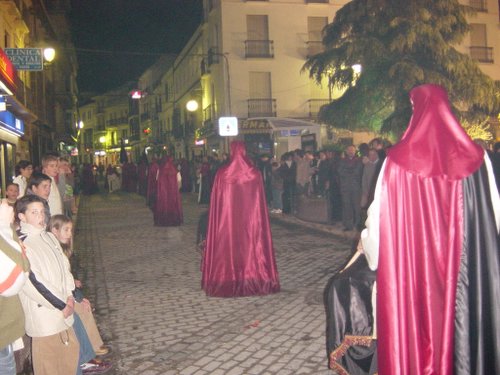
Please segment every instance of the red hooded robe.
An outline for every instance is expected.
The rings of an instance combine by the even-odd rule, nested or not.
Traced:
[[[227,297],[262,295],[280,291],[279,278],[275,259],[267,206],[263,186],[262,175],[247,157],[244,142],[234,141],[231,145],[231,162],[219,169],[216,175],[210,199],[209,218],[206,245],[202,267],[202,287],[208,296]]]
[[[495,224],[494,205],[498,210],[499,200],[491,192],[483,150],[470,139],[452,113],[445,90],[439,86],[428,84],[413,89],[410,94],[414,112],[407,130],[398,144],[389,149],[383,174],[379,180],[380,190],[380,239],[377,278],[377,292],[378,367],[380,375],[405,375],[500,374],[500,292],[498,228]]]

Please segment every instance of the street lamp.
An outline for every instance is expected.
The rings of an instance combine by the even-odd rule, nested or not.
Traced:
[[[198,108],[199,106],[197,101],[195,100],[189,100],[186,104],[186,109],[190,112],[195,112]]]
[[[43,50],[44,60],[48,63],[50,64],[54,59],[55,57],[55,49],[51,47],[48,47]]]
[[[194,132],[195,124],[194,118],[195,116],[194,112],[198,111],[199,106],[198,102],[196,100],[192,99],[186,103],[186,108],[190,113],[189,125],[192,129],[193,133]],[[188,158],[189,147],[188,144],[186,126],[187,128],[188,124],[187,122],[185,125],[184,123],[183,134],[184,132],[183,137],[185,146],[185,150],[186,158]]]

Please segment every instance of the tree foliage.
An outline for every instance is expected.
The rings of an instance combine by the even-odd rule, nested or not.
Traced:
[[[408,99],[408,92],[415,86],[426,83],[439,84],[446,88],[458,116],[476,118],[497,113],[500,109],[500,84],[481,72],[477,64],[467,55],[458,52],[455,48],[462,40],[468,31],[467,16],[473,10],[455,0],[351,0],[337,12],[332,23],[326,26],[323,35],[324,52],[311,57],[303,67],[320,83],[323,77],[327,77],[331,86],[345,91],[343,95],[321,109],[320,119],[334,126],[352,129],[367,128],[400,134],[406,126],[411,115],[411,105]],[[351,67],[355,64],[361,64],[362,71],[358,77]]]

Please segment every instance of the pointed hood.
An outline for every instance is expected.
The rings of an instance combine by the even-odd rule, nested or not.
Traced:
[[[404,169],[424,177],[430,177],[444,175],[451,180],[461,179],[477,170],[483,162],[484,152],[481,147],[473,142],[461,126],[451,110],[446,91],[440,86],[433,84],[425,84],[411,90],[410,97],[413,107],[413,114],[407,129],[400,141],[387,152],[390,158]]]

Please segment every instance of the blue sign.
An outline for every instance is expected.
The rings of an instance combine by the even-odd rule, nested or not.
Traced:
[[[40,48],[5,48],[4,51],[9,58],[16,69],[19,70],[40,71],[43,70],[43,50]]]
[[[16,118],[14,114],[8,111],[1,111],[0,114],[0,128],[3,128],[20,136],[24,135],[24,122],[20,119]]]

